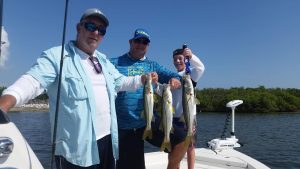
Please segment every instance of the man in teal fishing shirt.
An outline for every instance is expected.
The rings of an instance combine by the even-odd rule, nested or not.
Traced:
[[[60,65],[61,46],[55,47],[44,51],[27,73],[22,76],[12,85],[5,90],[0,100],[0,107],[2,112],[8,112],[13,106],[22,104],[46,91],[49,97],[51,127],[53,137],[53,127],[57,125],[55,157],[56,165],[56,169],[115,169],[115,162],[118,158],[118,132],[115,105],[115,100],[118,91],[135,90],[141,86],[144,76],[127,77],[121,74],[111,63],[104,54],[96,50],[101,42],[106,32],[109,22],[106,16],[98,9],[88,9],[82,16],[77,26],[77,36],[75,41],[70,41],[64,47],[64,62],[62,70],[61,79],[60,104],[58,112],[58,119],[57,124],[54,124],[54,119],[56,103]]]
[[[143,97],[143,88],[141,87],[135,92],[119,92],[116,101],[116,107],[119,132],[120,157],[117,163],[117,169],[144,169],[145,167],[143,133],[147,122],[140,116],[144,108]],[[147,74],[151,72],[156,72],[158,75],[158,83],[169,83],[172,89],[178,88],[181,84],[179,80],[180,76],[176,73],[171,71],[160,65],[157,62],[149,60],[146,54],[150,44],[150,36],[147,30],[143,29],[136,29],[133,36],[129,41],[130,48],[129,52],[119,57],[110,59],[121,74],[128,76]],[[169,159],[168,169],[177,168],[186,151],[183,142],[186,133],[183,129],[173,125],[174,129],[174,134],[171,134],[171,140],[172,150],[169,154]],[[147,141],[160,148],[164,135],[156,126],[152,130],[153,136],[152,140],[148,139]]]

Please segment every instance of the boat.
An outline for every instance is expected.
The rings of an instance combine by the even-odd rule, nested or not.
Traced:
[[[213,150],[209,148],[196,148],[195,151],[196,155],[195,162],[195,169],[270,169],[270,168],[258,161],[240,152],[233,149],[230,149],[218,151]],[[161,152],[153,152],[145,154],[145,161],[147,169],[166,169],[168,162],[168,157],[167,153]],[[180,164],[180,169],[188,169],[187,164],[187,157],[185,156]]]
[[[270,169],[269,167],[255,159],[249,156],[234,149],[234,148],[241,147],[241,144],[239,144],[234,132],[234,122],[235,108],[244,102],[241,100],[234,100],[227,103],[225,106],[231,108],[232,125],[231,136],[227,138],[219,138],[213,139],[207,143],[209,147],[203,148],[196,148],[195,151],[196,156],[195,159],[195,169]],[[145,163],[147,169],[162,169],[167,168],[168,160],[168,154],[163,152],[151,152],[149,153],[145,153]],[[188,169],[187,162],[187,157],[185,156],[180,164],[180,169]]]
[[[22,135],[14,123],[9,120],[8,116],[4,112],[0,111],[0,164],[0,168],[3,169],[38,169],[43,169],[43,167],[35,154],[26,140]]]
[[[0,165],[0,169],[44,169],[37,157],[28,143],[14,123],[10,121],[9,117],[0,108]],[[6,41],[2,41],[2,31],[3,27],[2,26],[3,0],[0,0],[0,10],[1,8],[0,17],[0,58],[1,56],[1,51],[4,44],[6,44]]]
[[[231,136],[227,138],[220,138],[214,139],[208,142],[208,147],[204,148],[196,148],[195,169],[270,169],[270,168],[253,158],[234,149],[237,147],[241,147],[234,133],[234,111],[237,106],[244,102],[240,100],[235,100],[228,103],[226,105],[232,109],[232,127]],[[33,151],[14,123],[10,121],[6,113],[0,112],[0,168],[19,169],[17,168],[28,169],[43,169],[42,165]],[[145,153],[145,161],[147,169],[160,169],[167,168],[168,160],[168,154],[163,152],[152,152],[150,153]],[[180,165],[180,169],[187,169],[187,157],[185,156]]]

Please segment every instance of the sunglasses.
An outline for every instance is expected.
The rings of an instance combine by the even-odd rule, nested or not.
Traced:
[[[141,44],[146,45],[150,42],[149,41],[140,39],[135,39],[134,42],[138,44]]]
[[[106,28],[104,27],[97,27],[97,25],[91,22],[83,22],[85,29],[91,32],[95,32],[97,30],[99,35],[104,36],[106,33]]]
[[[98,73],[96,74],[100,74],[102,72],[102,68],[101,64],[100,64],[98,59],[95,57],[90,56],[89,59],[92,63],[96,72]]]

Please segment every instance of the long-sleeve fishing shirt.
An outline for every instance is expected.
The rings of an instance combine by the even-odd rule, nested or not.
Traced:
[[[96,125],[103,122],[96,119],[96,104],[100,101],[95,100],[95,95],[100,95],[104,93],[94,93],[91,80],[82,64],[82,60],[72,40],[64,47],[64,61],[63,65],[61,87],[58,115],[56,141],[56,149],[55,154],[64,156],[70,162],[76,165],[84,166],[88,166],[100,163],[99,155],[97,145]],[[43,52],[37,61],[26,74],[19,79],[16,83],[3,92],[3,95],[8,94],[15,96],[17,100],[17,104],[21,104],[38,95],[45,89],[49,97],[51,129],[53,137],[54,119],[58,86],[58,76],[60,65],[61,46],[49,49]],[[110,131],[112,139],[114,159],[118,159],[118,130],[115,106],[115,99],[119,90],[134,90],[141,86],[141,81],[136,78],[129,78],[119,73],[117,69],[107,60],[105,55],[97,51],[93,54],[97,57],[102,67],[102,72],[106,82],[106,86],[109,102],[110,120]]]

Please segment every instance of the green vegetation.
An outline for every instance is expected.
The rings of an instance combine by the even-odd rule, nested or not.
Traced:
[[[290,88],[286,89],[278,88],[271,88],[267,89],[263,86],[261,86],[257,88],[245,88],[243,87],[226,89],[222,88],[205,88],[201,90],[196,90],[196,96],[200,101],[200,105],[196,108],[204,112],[227,112],[226,103],[230,101],[239,99],[244,101],[244,103],[238,107],[237,112],[261,112],[259,113],[267,112],[300,112],[300,89],[296,89]],[[44,102],[48,100],[48,96],[46,94],[42,94],[35,99],[30,102],[37,103]],[[0,95],[5,88],[6,87],[0,87]]]
[[[0,85],[0,95],[1,95],[3,91],[5,88],[6,87],[1,87]]]
[[[202,90],[197,90],[196,93],[197,97],[200,101],[200,106],[199,104],[197,108],[204,112],[224,112],[229,110],[225,107],[226,103],[230,101],[239,99],[244,101],[244,103],[238,107],[237,111],[242,112],[300,112],[300,89],[289,89],[275,88],[267,89],[262,86],[256,88],[242,88],[244,87],[227,89],[219,88],[206,88]]]
[[[48,95],[45,93],[42,94],[35,98],[35,99],[40,100],[48,100]]]

